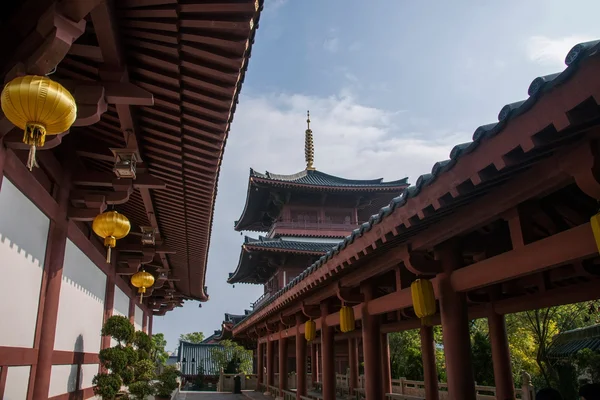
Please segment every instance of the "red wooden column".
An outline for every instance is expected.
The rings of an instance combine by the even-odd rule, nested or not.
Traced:
[[[494,375],[496,390],[496,400],[511,400],[515,398],[515,392],[511,366],[509,345],[507,336],[504,315],[498,314],[490,307],[488,311],[488,321],[490,342],[491,344]]]
[[[305,396],[307,391],[306,376],[306,341],[304,337],[300,332],[300,328],[304,321],[302,314],[296,314],[296,351],[296,374],[297,378],[296,389],[296,399],[299,400],[301,396]]]
[[[315,383],[318,382],[318,359],[317,344],[313,342],[310,347],[311,353],[311,387],[315,388]]]
[[[111,273],[107,275],[106,284],[105,296],[104,311],[103,323],[105,323],[113,314],[114,305],[116,269],[113,267],[111,271]],[[110,347],[111,341],[110,336],[102,336],[101,348],[104,349]],[[116,256],[116,252],[113,252],[113,261],[115,260]]]
[[[358,386],[359,364],[357,338],[349,338],[348,341],[349,363],[349,392],[351,396],[354,395],[354,391]]]
[[[435,345],[434,341],[433,328],[428,326],[422,326],[420,329],[420,333],[422,357],[424,374],[425,392],[425,398],[428,400],[439,400],[438,377],[435,356]]]
[[[264,350],[265,344],[263,343],[258,343],[257,350],[257,375],[258,383],[259,387],[264,384]]]
[[[284,336],[284,332],[287,328],[282,324],[280,324],[279,340],[278,347],[279,351],[278,358],[279,367],[278,371],[279,375],[279,397],[283,398],[284,396],[283,390],[287,390],[288,377],[287,366],[287,359],[288,353],[287,348],[288,342],[287,337]]]
[[[128,313],[128,317],[131,324],[134,325],[135,321],[135,306],[136,298],[134,298],[136,297],[130,298]]]
[[[48,399],[52,361],[56,331],[57,319],[64,261],[68,229],[67,209],[69,205],[70,177],[65,176],[58,192],[58,198],[59,210],[55,219],[51,221],[50,226],[43,274],[46,279],[46,286],[40,290],[40,307],[44,307],[40,322],[38,316],[38,324],[41,324],[39,350],[33,390],[33,400],[44,400]]]
[[[275,356],[274,351],[274,342],[269,339],[266,343],[267,365],[267,386],[269,387],[274,386],[274,361]],[[270,388],[267,388],[267,392],[269,392]]]
[[[381,337],[379,316],[370,315],[367,308],[368,302],[373,299],[373,287],[369,282],[361,284],[361,289],[364,299],[362,306],[362,323],[363,345],[364,368],[365,380],[365,396],[367,400],[380,400],[384,398],[382,383],[380,378],[382,374],[381,353],[381,348],[380,341]]]
[[[449,399],[454,400],[476,400],[476,395],[471,354],[466,295],[455,291],[452,286],[450,279],[451,273],[462,266],[463,260],[459,245],[456,241],[449,241],[435,248],[436,259],[440,260],[443,272],[438,275],[439,291],[438,289],[440,307],[447,375]]]
[[[146,333],[147,333],[148,323],[148,319],[145,311],[144,310],[143,314],[142,331]]]
[[[381,356],[382,368],[382,387],[385,394],[392,393],[391,365],[390,364],[390,354],[388,337],[387,333],[383,333],[385,334],[381,334],[381,350],[382,358]]]
[[[336,386],[335,363],[335,352],[334,331],[333,327],[328,326],[326,319],[330,312],[330,305],[327,301],[320,303],[321,315],[321,348],[322,370],[322,392],[323,400],[336,400]]]
[[[148,334],[151,338],[152,337],[153,321],[153,316],[152,311],[148,317]]]

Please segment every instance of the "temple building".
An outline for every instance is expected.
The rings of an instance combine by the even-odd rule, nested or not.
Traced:
[[[245,236],[236,270],[229,275],[228,284],[242,283],[264,285],[264,294],[251,305],[252,311],[268,303],[278,291],[299,277],[302,272],[354,230],[368,220],[370,216],[408,187],[407,178],[387,182],[382,179],[359,180],[342,178],[319,171],[313,165],[314,154],[313,135],[308,114],[305,136],[305,153],[306,169],[291,175],[257,172],[251,169],[245,206],[241,216],[234,226],[237,231],[266,232],[266,235],[255,238]],[[222,338],[231,338],[231,329],[251,312],[247,310],[245,315],[238,316],[226,315],[222,331]],[[347,349],[340,348],[336,362],[336,371],[345,374],[348,364]],[[295,353],[291,351],[288,356],[288,372],[295,369]]]
[[[112,346],[110,336],[101,336],[102,325],[113,315],[125,316],[137,330],[152,334],[153,316],[162,316],[190,300],[208,302],[206,270],[218,176],[225,145],[247,69],[264,1],[260,0],[221,1],[91,0],[7,0],[0,3],[0,54],[1,103],[0,120],[0,275],[0,298],[5,306],[0,309],[0,399],[56,400],[94,398],[94,376],[101,371],[99,352]]]
[[[469,322],[484,317],[488,323],[495,387],[491,388],[496,399],[534,399],[531,382],[524,373],[521,387],[515,388],[505,318],[507,314],[598,299],[600,295],[600,142],[600,40],[577,44],[565,57],[565,70],[531,80],[526,99],[502,106],[496,121],[475,128],[471,141],[455,145],[447,159],[438,161],[410,187],[402,191],[403,180],[392,189],[380,181],[345,186],[313,170],[310,162],[305,171],[293,176],[251,173],[246,209],[236,224],[237,229],[268,231],[267,238],[244,241],[239,266],[229,281],[265,283],[265,297],[230,331],[235,340],[253,341],[258,363],[258,380],[263,390],[283,398],[335,400],[341,387],[335,361],[347,351],[349,368],[347,394],[372,400],[408,395],[415,399],[477,400],[483,394],[474,381]],[[392,382],[387,333],[419,329],[424,381],[421,389]],[[347,213],[322,226],[330,210],[341,200],[358,205],[349,217],[353,230],[320,258],[315,247],[301,247],[299,243],[322,243],[323,238],[341,238],[331,233],[344,231]],[[433,328],[441,324],[447,382],[439,382]],[[299,273],[302,266],[291,264],[292,254],[319,258]],[[393,192],[403,192],[376,211],[369,207]],[[295,381],[286,380],[291,354],[295,360]],[[382,196],[368,203],[362,195]],[[579,338],[579,332],[563,340]],[[308,211],[293,208],[307,206]]]

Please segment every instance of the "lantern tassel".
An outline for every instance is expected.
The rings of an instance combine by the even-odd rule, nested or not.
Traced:
[[[111,246],[107,246],[107,252],[106,259],[106,263],[110,263],[111,261]]]
[[[24,133],[23,140],[24,143],[30,145],[30,149],[27,162],[27,166],[30,171],[35,167],[39,167],[36,160],[36,153],[37,147],[43,147],[45,143],[46,129],[43,125],[34,123],[27,123]]]

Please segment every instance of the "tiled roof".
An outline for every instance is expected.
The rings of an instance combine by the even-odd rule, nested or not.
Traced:
[[[331,175],[315,170],[304,170],[295,174],[289,175],[281,175],[267,172],[263,174],[250,169],[250,178],[254,178],[276,182],[293,184],[317,186],[343,187],[352,188],[368,188],[375,187],[382,188],[386,187],[395,188],[407,185],[408,178],[404,178],[399,180],[384,182],[382,178],[369,180],[357,180],[347,179]]]
[[[275,239],[268,238],[261,236],[257,239],[251,238],[246,236],[244,240],[244,246],[254,251],[263,250],[267,252],[283,252],[301,254],[308,254],[318,256],[326,253],[336,245],[331,243],[292,241],[283,240],[279,238]],[[256,256],[252,259],[248,252],[242,249],[237,267],[235,272],[229,274],[227,282],[231,284],[240,283],[261,283],[260,279],[256,282],[256,276],[261,274],[256,274],[257,262]]]
[[[449,159],[435,163],[432,168],[431,172],[420,176],[417,180],[415,185],[410,187],[399,196],[393,199],[390,204],[384,207],[350,235],[275,294],[270,299],[253,310],[253,314],[268,306],[325,264],[333,257],[384,220],[397,210],[402,208],[410,198],[417,197],[423,188],[432,184],[441,175],[451,170],[462,156],[474,151],[482,141],[501,133],[510,120],[526,112],[547,92],[568,80],[576,71],[582,61],[598,54],[600,47],[600,39],[575,45],[566,56],[565,63],[567,67],[563,72],[536,78],[531,83],[528,90],[529,99],[505,105],[498,114],[498,122],[480,126],[475,131],[471,142],[456,145],[451,151]]]
[[[322,253],[324,254],[333,248],[336,245],[332,243],[296,241],[283,240],[280,238],[268,238],[261,236],[257,239],[246,236],[243,243],[249,247],[257,247],[266,249],[283,250],[289,250],[301,252],[307,252]]]
[[[600,351],[600,325],[596,325],[588,327],[572,330],[560,334],[556,336],[549,350],[549,356],[557,358],[566,357],[576,354],[577,352],[586,348],[595,351]]]

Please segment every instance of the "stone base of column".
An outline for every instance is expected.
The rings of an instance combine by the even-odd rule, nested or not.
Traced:
[[[277,400],[283,400],[283,397],[279,396],[278,396],[274,399]]]

